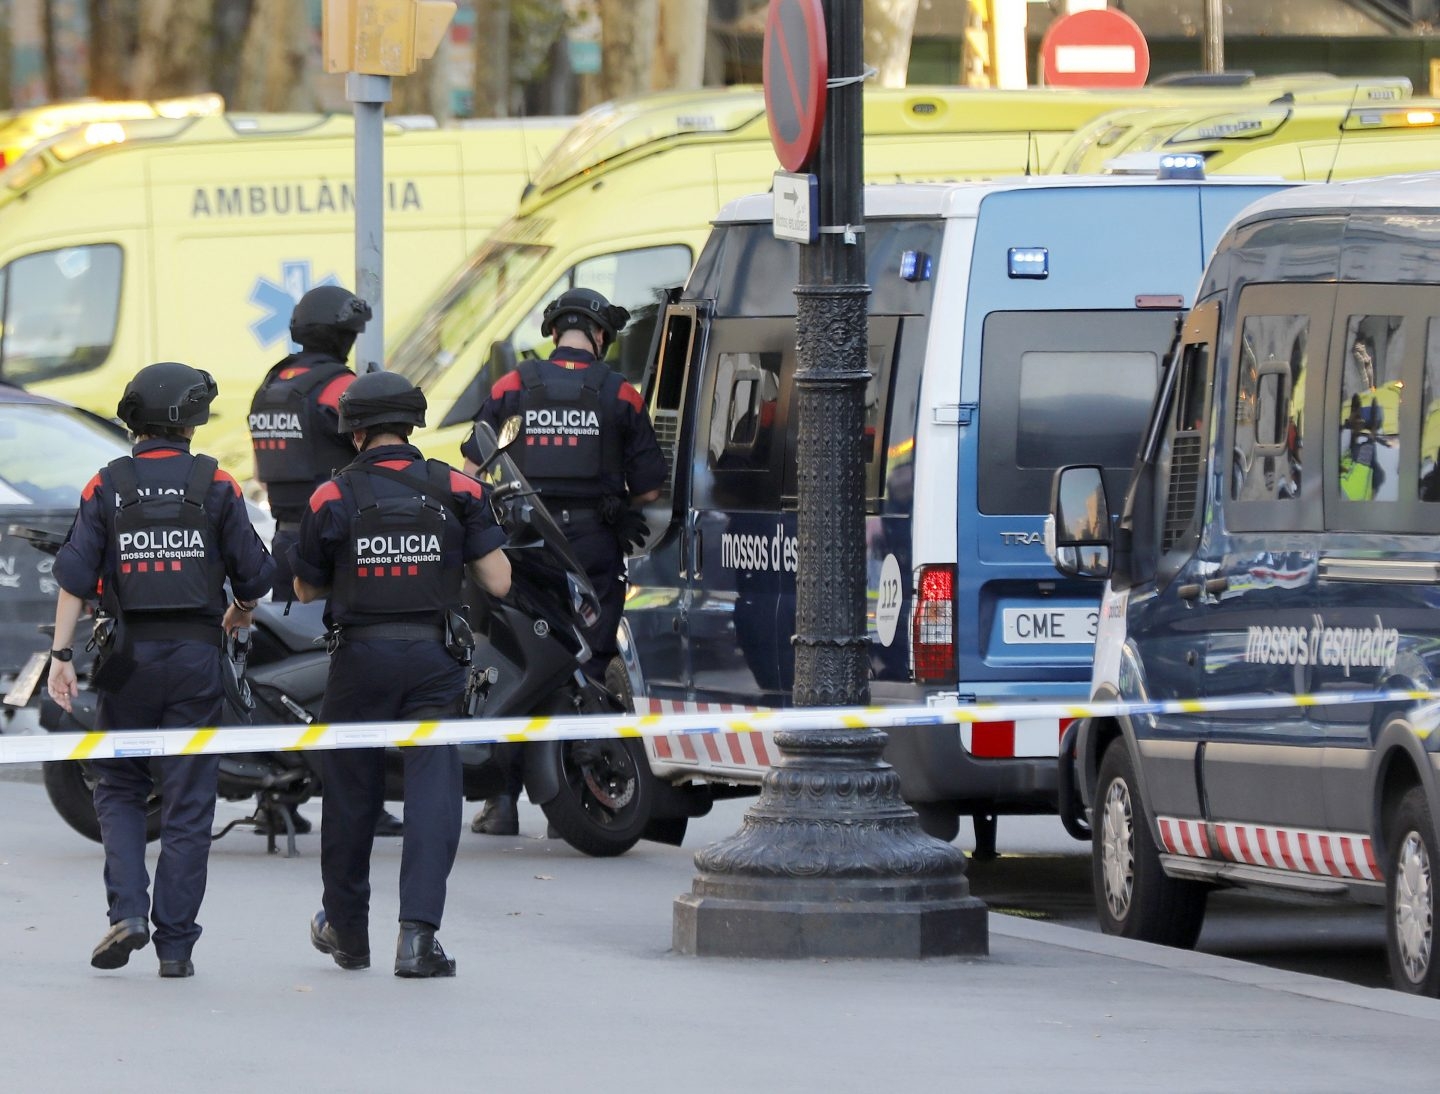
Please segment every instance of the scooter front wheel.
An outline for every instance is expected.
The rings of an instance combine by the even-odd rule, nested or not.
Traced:
[[[64,760],[43,762],[43,780],[47,795],[59,816],[79,834],[95,842],[101,842],[100,826],[93,799],[95,781],[86,764],[80,761]],[[159,837],[161,828],[160,797],[153,793],[146,803],[146,840],[153,841]]]
[[[543,812],[560,837],[580,852],[597,857],[611,857],[625,853],[639,841],[650,819],[653,805],[649,766],[641,743],[633,739],[554,742],[549,762],[559,763],[559,792],[542,805]]]

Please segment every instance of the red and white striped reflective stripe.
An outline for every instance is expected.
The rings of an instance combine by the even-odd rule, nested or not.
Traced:
[[[1204,821],[1160,816],[1158,821],[1163,847],[1170,854],[1194,857],[1219,857],[1236,863],[1336,878],[1372,881],[1382,881],[1382,874],[1375,860],[1371,839],[1363,835],[1249,824],[1221,823],[1214,826],[1216,848],[1212,852]]]
[[[746,768],[761,773],[772,765],[778,754],[771,731],[748,733],[716,732],[661,735],[646,739],[646,746],[652,758],[668,764],[702,767]],[[638,712],[651,714],[698,713],[737,713],[764,709],[735,704],[704,703],[658,699],[637,699]]]
[[[1003,759],[1037,757],[1058,757],[1060,739],[1073,719],[1040,718],[1009,721],[985,722],[960,725],[961,742],[968,753],[978,759]]]

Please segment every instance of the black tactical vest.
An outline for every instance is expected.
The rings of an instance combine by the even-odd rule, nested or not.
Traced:
[[[137,478],[136,460],[126,455],[108,464],[109,480],[118,500],[112,526],[117,562],[113,588],[122,613],[197,611],[212,607],[223,592],[225,569],[203,504],[218,466],[212,456],[195,456],[183,491],[167,487],[163,493],[152,487],[144,494]]]
[[[542,372],[543,361],[527,360],[518,367],[522,383],[520,401],[524,425],[522,441],[509,451],[529,480],[541,491],[561,496],[598,497],[602,492],[601,475],[623,476],[614,399],[602,400],[602,391],[612,372],[600,361],[583,369],[567,370],[552,366]]]
[[[311,487],[354,459],[354,451],[345,437],[337,436],[311,394],[348,370],[343,362],[314,353],[290,356],[272,368],[252,400],[249,417],[257,478],[268,486],[297,482]],[[285,369],[309,365],[308,370],[286,380],[280,375]]]
[[[459,558],[463,533],[453,504],[450,483],[451,468],[441,460],[427,462],[427,478],[423,482],[408,474],[362,464],[351,465],[338,478],[359,508],[351,523],[349,542],[336,560],[330,609],[336,622],[342,624],[377,615],[433,616],[438,624],[446,610],[460,604],[463,566],[444,564],[446,537],[451,537],[452,558]],[[371,476],[406,480],[411,489],[407,493],[376,497]]]

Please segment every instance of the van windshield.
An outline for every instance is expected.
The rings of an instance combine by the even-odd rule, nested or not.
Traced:
[[[404,335],[390,357],[389,367],[424,389],[453,365],[502,306],[526,283],[551,249],[547,246],[503,241],[492,236],[451,279],[431,306],[424,311]]]

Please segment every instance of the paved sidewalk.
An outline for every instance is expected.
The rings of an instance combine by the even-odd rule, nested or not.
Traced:
[[[216,844],[193,981],[160,981],[151,949],[114,973],[91,970],[87,953],[104,928],[99,850],[57,821],[37,784],[0,781],[0,1073],[6,1090],[387,1092],[469,1090],[642,1092],[723,1091],[769,1087],[787,1091],[1359,1091],[1430,1088],[1434,1081],[1440,1002],[1115,939],[1085,931],[993,914],[989,958],[910,962],[838,961],[780,962],[683,958],[670,953],[671,900],[690,885],[694,849],[735,829],[744,804],[704,820],[683,850],[644,844],[619,860],[593,860],[542,838],[543,816],[526,806],[519,839],[463,837],[441,938],[460,964],[454,981],[404,982],[389,974],[400,841],[377,842],[372,940],[375,968],[346,974],[309,947],[306,924],[319,899],[318,837],[303,837],[298,859],[267,858],[260,837],[238,832]]]

